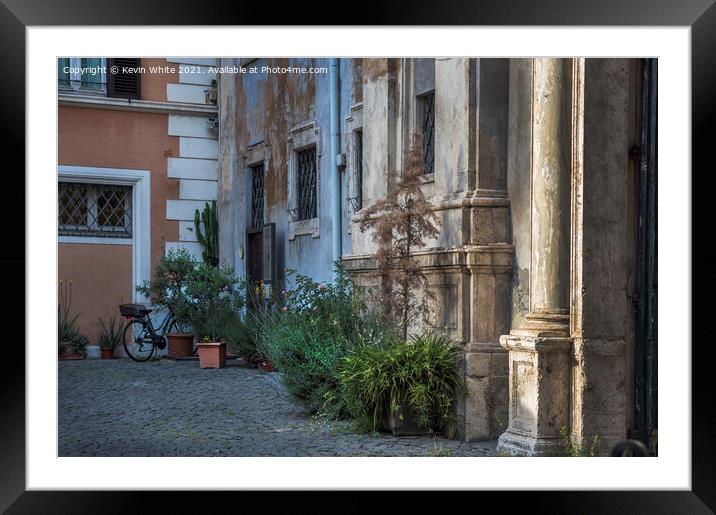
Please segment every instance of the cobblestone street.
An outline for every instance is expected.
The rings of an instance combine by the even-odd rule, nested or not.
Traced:
[[[197,361],[175,361],[167,360],[139,363],[123,360],[60,361],[59,366],[59,456],[484,456],[494,451],[495,442],[466,443],[439,437],[395,437],[389,434],[362,435],[351,432],[347,422],[322,421],[308,415],[289,398],[281,383],[280,375],[243,367],[239,360],[230,360],[224,369],[200,369]]]

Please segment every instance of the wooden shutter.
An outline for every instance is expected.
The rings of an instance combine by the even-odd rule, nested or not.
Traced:
[[[275,252],[276,252],[275,229],[275,223],[264,224],[262,231],[263,233],[263,281],[271,284],[275,284],[277,272],[277,266]]]
[[[108,78],[108,86],[107,97],[134,99],[141,99],[141,74],[137,71],[141,64],[139,58],[114,58],[108,60],[107,74]],[[119,68],[117,73],[112,73],[112,66]]]

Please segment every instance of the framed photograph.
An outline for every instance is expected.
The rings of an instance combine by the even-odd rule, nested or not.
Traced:
[[[293,490],[532,490],[532,505],[560,512],[710,512],[716,503],[706,409],[706,359],[693,360],[690,293],[691,159],[704,154],[711,129],[715,8],[708,1],[679,6],[614,5],[476,6],[445,5],[425,10],[386,8],[381,26],[244,26],[238,5],[213,3],[201,17],[184,4],[118,10],[59,1],[51,7],[4,0],[2,65],[9,71],[2,98],[8,152],[21,148],[25,128],[25,255],[6,263],[26,269],[25,356],[6,365],[5,405],[14,407],[3,425],[2,508],[11,513],[139,510],[143,499],[128,492],[218,491]]]

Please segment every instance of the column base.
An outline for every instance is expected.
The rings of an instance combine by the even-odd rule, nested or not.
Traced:
[[[500,345],[509,351],[509,418],[508,429],[498,438],[498,452],[514,455],[535,456],[553,456],[562,454],[562,445],[560,432],[563,427],[569,430],[570,355],[573,339],[564,337],[541,337],[526,329],[517,334],[504,335],[500,337]]]
[[[498,453],[516,456],[550,457],[563,455],[563,445],[561,439],[557,437],[545,437],[525,435],[508,431],[499,436],[497,448]]]

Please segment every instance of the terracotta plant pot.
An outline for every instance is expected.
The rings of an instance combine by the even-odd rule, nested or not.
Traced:
[[[272,372],[273,370],[273,366],[271,362],[267,360],[264,360],[260,362],[260,368],[266,372]]]
[[[200,365],[201,368],[222,368],[226,366],[226,343],[218,342],[210,342],[206,343],[202,343],[198,344],[198,350]]]
[[[167,334],[168,346],[168,357],[189,357],[192,355],[194,335],[189,333],[172,333]]]
[[[101,348],[101,359],[113,359],[114,355],[114,348]]]

